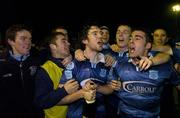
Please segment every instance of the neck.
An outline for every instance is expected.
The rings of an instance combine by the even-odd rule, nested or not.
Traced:
[[[88,60],[89,58],[91,62],[92,61],[97,57],[95,56],[99,53],[98,52],[88,48],[87,47],[84,51],[84,55]]]
[[[128,47],[126,46],[122,47],[119,47],[119,51],[122,52],[128,51]]]
[[[9,51],[10,55],[15,59],[19,61],[23,61],[27,59],[30,55],[30,54],[25,55],[19,54],[15,54],[11,51]]]
[[[135,57],[130,58],[132,59],[132,63],[135,65],[139,64],[139,60],[140,61],[142,57],[148,57],[148,53],[145,51],[143,55]]]
[[[58,54],[52,54],[52,57],[57,58],[59,58],[64,59],[65,57],[65,56]]]
[[[138,65],[140,60],[138,57],[134,57],[133,59],[132,57],[132,62],[134,65]]]

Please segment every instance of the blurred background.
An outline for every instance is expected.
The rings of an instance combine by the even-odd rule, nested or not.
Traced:
[[[36,1],[30,0],[0,0],[0,25],[1,37],[3,38],[4,32],[10,25],[18,23],[23,23],[29,26],[33,29],[33,42],[38,42],[43,39],[52,28],[56,26],[65,26],[69,30],[70,36],[75,37],[84,24],[88,22],[97,22],[110,28],[111,39],[114,39],[116,29],[119,24],[127,24],[133,27],[138,26],[145,27],[151,30],[160,27],[167,29],[167,30],[172,37],[177,37],[179,26],[179,12],[173,12],[172,7],[175,3],[178,3],[178,0],[118,0],[120,1],[114,0],[109,1],[103,0],[95,0],[97,1],[89,0],[81,1],[65,0],[67,1],[59,0],[43,0],[45,1],[37,0]],[[75,40],[77,38],[71,38]]]

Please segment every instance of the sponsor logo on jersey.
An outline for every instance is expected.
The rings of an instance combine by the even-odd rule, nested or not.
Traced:
[[[149,82],[137,81],[126,81],[128,82],[123,82],[123,89],[128,92],[132,93],[141,94],[154,94],[157,88],[155,84]]]

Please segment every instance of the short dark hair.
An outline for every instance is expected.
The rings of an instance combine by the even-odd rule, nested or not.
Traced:
[[[25,30],[31,33],[32,33],[32,30],[28,27],[23,24],[17,24],[13,25],[6,30],[6,33],[5,37],[6,41],[7,49],[10,49],[11,51],[11,47],[8,43],[8,40],[15,41],[15,40],[17,33],[17,32]]]
[[[53,28],[51,32],[51,33],[55,33],[57,29],[63,29],[67,31],[67,28],[64,26],[60,26]]]
[[[28,27],[23,24],[15,24],[17,25],[12,25],[11,27],[7,29],[6,34],[6,40],[13,40],[14,42],[16,35],[16,33],[20,31],[25,30],[30,31],[28,32],[32,33],[32,30]]]
[[[144,28],[140,28],[142,27],[138,28],[134,28],[132,32],[135,31],[141,31],[145,33],[146,42],[152,43],[153,42],[152,38],[153,39],[150,31]]]
[[[59,32],[54,32],[56,33],[52,33],[48,36],[47,41],[48,44],[55,44],[55,42],[57,39],[56,35],[57,36],[60,35],[65,36],[63,33]]]
[[[90,29],[92,26],[96,26],[99,27],[99,25],[94,23],[95,24],[90,24],[89,26],[89,24],[84,26],[80,33],[79,34],[78,42],[79,46],[78,44],[77,48],[85,49],[85,45],[83,44],[82,43],[83,40],[87,39],[88,33]]]
[[[103,30],[108,30],[109,32],[109,28],[106,26],[101,26],[100,29]]]

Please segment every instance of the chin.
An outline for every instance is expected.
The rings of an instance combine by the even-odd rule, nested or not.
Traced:
[[[98,48],[97,51],[102,51],[103,48]]]
[[[22,55],[28,55],[30,53],[28,52],[26,53],[22,53]]]
[[[134,54],[129,54],[129,57],[133,58],[138,57]]]

